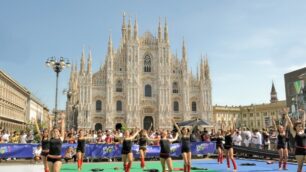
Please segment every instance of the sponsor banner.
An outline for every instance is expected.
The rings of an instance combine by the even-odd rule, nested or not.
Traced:
[[[13,158],[30,158],[34,157],[34,153],[37,148],[38,144],[0,144],[0,158],[6,158],[10,157]],[[85,151],[85,157],[100,158],[104,158],[121,157],[121,153],[122,145],[120,144],[86,144]],[[193,155],[199,155],[197,154],[203,155],[215,152],[215,142],[191,142],[191,151]],[[146,157],[159,157],[160,147],[158,146],[147,146],[147,150]],[[176,157],[181,156],[181,144],[177,143],[173,143],[175,144],[171,144],[171,156]],[[66,151],[70,146],[76,150],[77,144],[62,144],[62,155],[63,157]],[[134,144],[132,147],[132,151],[135,157],[139,157],[139,145]]]

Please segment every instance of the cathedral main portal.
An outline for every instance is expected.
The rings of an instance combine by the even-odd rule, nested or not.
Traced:
[[[152,124],[152,128],[151,128],[152,130],[154,125],[153,124],[153,117],[151,116],[145,116],[143,122],[143,128],[147,130],[149,129]]]

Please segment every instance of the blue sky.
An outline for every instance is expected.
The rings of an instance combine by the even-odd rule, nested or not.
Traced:
[[[63,0],[44,1],[38,0],[18,1],[14,0],[8,1],[2,0],[0,4],[0,68],[26,87],[51,109],[54,107],[55,87],[55,73],[44,65],[46,58],[53,56],[62,56],[79,63],[83,45],[87,51],[92,48],[93,60],[93,72],[97,71],[104,60],[107,49],[107,42],[110,32],[112,32],[114,47],[118,47],[121,34],[122,13],[126,12],[133,20],[137,15],[140,35],[147,31],[149,31],[156,35],[159,17],[168,19],[169,35],[172,52],[181,56],[181,45],[184,36],[187,47],[189,66],[195,72],[196,66],[200,61],[200,56],[207,53],[210,65],[213,90],[213,104],[224,105],[245,105],[255,103],[269,103],[271,84],[274,80],[279,99],[285,100],[284,73],[306,66],[306,1],[285,0],[259,0],[255,1],[247,0],[222,0],[216,1],[196,0],[192,1],[172,0],[159,0],[149,1],[137,0],[125,1],[113,0],[109,1],[93,0],[88,1],[70,0]],[[60,74],[59,87],[59,106],[62,110],[65,106],[66,98],[61,92],[68,87],[69,70],[65,70]]]

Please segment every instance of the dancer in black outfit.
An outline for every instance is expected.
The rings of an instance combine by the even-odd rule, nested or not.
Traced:
[[[232,137],[233,133],[234,133],[232,129],[226,132],[225,139],[224,149],[226,156],[228,170],[230,167],[230,163],[229,159],[231,159],[232,163],[233,163],[234,171],[237,171],[237,166],[234,158],[233,143]]]
[[[60,131],[58,128],[53,128],[51,132],[51,138],[49,142],[50,147],[49,148],[49,154],[47,155],[47,159],[50,171],[51,172],[60,172],[61,164],[62,166],[61,157],[62,159],[61,153],[62,147],[62,143],[64,139],[64,134],[65,124],[63,119],[65,119],[64,115],[62,115],[61,126],[61,134]]]
[[[46,128],[43,132],[43,135],[41,141],[42,149],[41,156],[43,161],[45,172],[49,172],[49,169],[47,160],[47,156],[49,153],[49,147],[50,147],[49,143],[49,139],[48,134],[49,136],[49,132]]]
[[[181,130],[174,120],[171,121],[173,122],[181,137],[181,146],[182,150],[181,151],[184,162],[184,172],[190,172],[191,168],[191,157],[192,157],[190,145],[190,136],[191,134],[189,130],[185,127],[184,126]],[[195,126],[191,129],[193,130],[193,129]]]
[[[282,163],[283,165],[283,169],[285,170],[287,170],[286,166],[288,155],[288,144],[286,134],[286,124],[285,126],[279,125],[277,129],[277,127],[274,119],[271,121],[273,121],[274,127],[277,132],[278,132],[277,139],[277,148],[279,155],[279,170],[281,170],[282,168]]]
[[[222,134],[222,131],[219,130],[217,133],[216,138],[216,147],[218,154],[218,163],[221,164],[223,163],[223,148],[224,150],[223,144],[224,138]]]
[[[145,165],[145,159],[147,147],[148,138],[147,137],[147,131],[143,129],[140,132],[139,138],[138,141],[139,147],[140,159],[141,163],[140,164],[142,169],[144,169]]]
[[[122,152],[121,150],[123,164],[124,168],[124,172],[130,172],[130,167],[131,169],[133,159],[132,146],[133,143],[132,142],[138,134],[139,132],[138,128],[137,131],[131,136],[130,137],[130,133],[127,129],[124,133],[124,135],[122,143]]]
[[[298,163],[298,167],[297,172],[302,172],[303,164],[303,163],[306,158],[306,134],[304,130],[305,128],[305,111],[303,110],[298,110],[300,111],[300,115],[302,115],[302,121],[299,121],[295,122],[294,127],[293,125],[288,114],[288,109],[285,109],[286,115],[286,119],[288,122],[290,129],[290,131],[292,135],[295,139],[296,148],[295,152],[295,156]]]
[[[78,161],[77,160],[78,167],[79,172],[82,169],[83,159],[85,152],[85,147],[87,138],[88,139],[92,139],[92,137],[86,137],[84,136],[84,132],[81,128],[81,130],[79,130],[79,135],[77,143],[77,147],[76,152],[77,150],[77,155]]]
[[[49,172],[49,169],[47,160],[47,156],[49,152],[49,129],[44,129],[43,132],[42,136],[40,135],[39,134],[40,138],[42,147],[42,150],[41,155],[44,167],[44,171],[47,172]],[[36,119],[35,122],[35,123],[37,131],[41,131],[40,130]]]
[[[174,139],[168,139],[168,132],[165,130],[164,130],[161,135],[161,138],[159,139],[150,139],[150,141],[159,141],[160,145],[160,161],[162,166],[163,172],[166,172],[166,165],[167,163],[168,171],[168,172],[172,172],[173,168],[172,160],[170,154],[170,144],[178,139],[178,135],[177,133]]]

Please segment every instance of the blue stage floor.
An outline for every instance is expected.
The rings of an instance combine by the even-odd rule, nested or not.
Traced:
[[[236,161],[238,169],[237,172],[260,172],[285,171],[283,170],[278,170],[278,161],[276,161],[272,164],[267,164],[266,161],[256,160],[238,159]],[[219,164],[218,165],[217,160],[193,160],[192,162],[192,166],[206,168],[210,170],[215,170],[219,172],[229,172],[228,168],[227,170],[226,160],[222,163],[224,164]],[[286,171],[291,172],[296,172],[297,170],[297,164],[293,163],[288,163],[287,166],[288,170]],[[252,163],[257,164],[254,166],[243,166],[240,164],[244,164],[245,163]],[[230,166],[231,165],[230,171],[233,171],[233,167],[231,162]],[[304,171],[306,170],[306,166],[304,165],[303,169]]]

